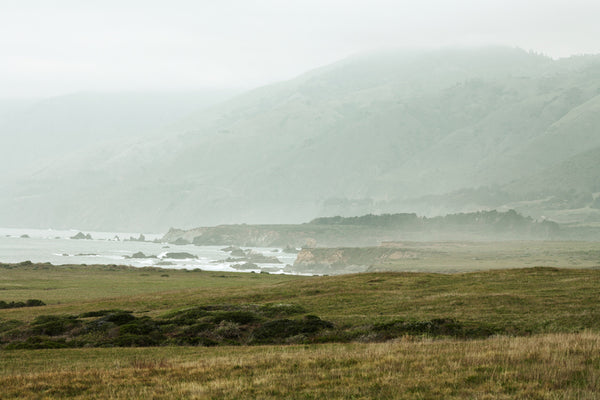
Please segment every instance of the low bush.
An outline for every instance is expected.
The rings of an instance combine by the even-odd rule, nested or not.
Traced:
[[[122,325],[119,328],[119,335],[125,334],[146,335],[151,333],[159,331],[159,325],[148,317],[144,317]]]
[[[253,341],[259,343],[265,343],[278,342],[283,339],[302,334],[313,334],[319,332],[320,330],[333,328],[333,324],[330,322],[322,320],[318,317],[314,316],[306,316],[303,320],[280,319],[266,322],[253,331]]]
[[[410,321],[398,320],[377,324],[373,326],[373,331],[377,333],[381,339],[385,340],[405,335],[446,336],[464,338],[476,338],[487,337],[500,332],[498,330],[486,325],[474,325],[466,326],[451,318],[439,318],[426,321]]]
[[[160,333],[156,332],[152,332],[151,334],[135,334],[129,333],[121,334],[110,343],[115,346],[122,347],[147,347],[160,345],[165,339]]]
[[[216,325],[222,321],[226,321],[241,324],[247,324],[255,322],[261,320],[261,317],[250,311],[224,311],[212,313],[212,320]]]
[[[42,315],[35,318],[30,329],[33,334],[38,335],[56,336],[57,335],[63,334],[81,325],[81,321],[77,320],[77,317],[73,316]]]
[[[66,348],[71,347],[67,344],[65,339],[52,339],[47,337],[41,336],[32,336],[23,341],[9,343],[5,348],[8,349],[49,349]]]
[[[118,309],[111,309],[109,310],[102,310],[86,312],[79,315],[79,319],[80,318],[101,317],[109,314],[120,313],[131,313],[131,311],[127,311]]]
[[[128,323],[136,319],[130,312],[123,311],[119,311],[117,312],[109,313],[104,316],[101,320],[108,322],[114,323],[116,325],[123,325]]]
[[[15,301],[8,302],[1,300],[0,301],[0,309],[20,308],[27,307],[35,307],[47,305],[42,301],[37,299],[30,299],[25,302],[13,302]]]

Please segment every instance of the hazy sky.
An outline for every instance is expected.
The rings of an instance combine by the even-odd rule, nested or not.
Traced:
[[[292,77],[312,68],[329,63],[354,53],[378,48],[427,47],[502,44],[533,50],[555,57],[586,53],[600,53],[600,0],[371,0],[365,1],[339,0],[98,0],[0,0],[0,97],[53,95],[85,90],[195,89],[208,86],[250,87]]]

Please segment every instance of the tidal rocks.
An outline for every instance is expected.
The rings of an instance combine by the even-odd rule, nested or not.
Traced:
[[[299,252],[300,251],[296,248],[288,245],[282,250],[284,253],[293,254],[298,254]]]
[[[233,246],[228,246],[219,250],[222,250],[220,251],[226,252],[230,252],[234,250],[239,249],[239,247]]]
[[[246,256],[246,252],[243,250],[239,248],[229,251],[232,257],[244,257]]]
[[[247,263],[239,264],[234,264],[230,266],[238,270],[248,270],[252,269],[255,270],[259,269],[258,265],[253,263],[245,262]]]
[[[151,258],[157,258],[157,256],[153,255],[146,255],[142,252],[140,251],[135,253],[131,256],[126,258],[142,259]]]
[[[170,244],[179,245],[186,245],[191,244],[191,242],[183,238],[177,238],[176,240],[169,242]]]
[[[136,238],[132,236],[131,235],[129,239],[125,239],[125,241],[130,241],[145,242],[146,240],[145,236],[144,235],[140,233],[139,237],[137,238]]]
[[[83,232],[78,232],[77,234],[71,237],[69,238],[71,239],[80,240],[84,239],[89,240],[93,239],[89,233],[88,234],[84,234]]]
[[[173,259],[196,259],[199,258],[195,255],[185,252],[168,252],[162,257],[160,258]]]

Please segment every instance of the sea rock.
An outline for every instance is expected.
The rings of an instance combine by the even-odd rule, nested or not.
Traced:
[[[78,232],[77,234],[69,238],[72,239],[80,240],[82,239],[91,240],[92,238],[90,234],[85,234],[82,232]]]
[[[264,263],[281,264],[281,262],[277,257],[265,256],[264,254],[251,252],[252,253],[250,253],[246,255],[246,259],[250,262],[257,263]]]
[[[168,252],[161,258],[174,259],[196,259],[199,258],[195,255],[185,252]]]
[[[146,255],[142,252],[141,251],[133,254],[132,256],[126,258],[129,258],[142,259],[147,258],[157,258],[157,256],[153,255]]]
[[[246,252],[243,250],[239,248],[236,248],[230,251],[231,256],[236,257],[244,257],[246,256]]]
[[[247,263],[239,264],[235,264],[231,265],[231,267],[239,270],[258,269],[260,268],[255,264],[253,263],[245,262]]]
[[[283,250],[284,253],[293,254],[298,254],[299,252],[300,251],[296,248],[288,245]]]
[[[265,256],[265,255],[261,253],[249,252],[245,252],[243,257],[234,258],[230,257],[222,261],[227,262],[239,262],[241,261],[249,263],[258,263],[265,264],[263,263],[272,264],[281,264],[282,262],[276,257]]]
[[[226,252],[230,252],[234,250],[239,249],[239,247],[233,246],[228,246],[219,250],[222,250],[220,251]]]
[[[144,235],[140,233],[139,237],[137,238],[135,238],[132,236],[131,235],[129,239],[126,239],[126,241],[130,241],[145,242],[146,240],[145,236]]]

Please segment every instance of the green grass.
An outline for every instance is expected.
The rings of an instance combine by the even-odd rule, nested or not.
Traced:
[[[143,329],[145,322],[190,317],[190,307],[209,307],[206,315],[225,336],[246,324],[263,324],[279,317],[300,321],[309,313],[335,325],[318,332],[314,340],[344,343],[202,347],[170,346],[135,348],[89,348],[33,350],[0,350],[0,398],[283,398],[306,399],[330,398],[483,399],[594,399],[600,387],[600,269],[538,267],[501,269],[451,274],[403,272],[386,272],[317,277],[148,269],[108,266],[61,266],[33,265],[0,265],[0,299],[8,302],[40,299],[48,305],[0,310],[0,327],[6,332],[24,327],[57,332],[78,325],[66,316],[112,309],[130,310],[140,324],[126,329]],[[482,339],[468,340],[411,332],[435,319],[454,320],[465,326],[491,327],[501,334]],[[559,246],[545,256],[563,260],[588,258],[592,264],[596,251],[583,245],[570,249]],[[456,251],[448,256],[473,268],[480,260],[470,258],[492,258],[484,244],[477,252],[474,244],[461,255]],[[289,316],[279,316],[271,309],[282,303],[290,306]],[[82,324],[102,317],[84,315]],[[547,251],[539,247],[530,256]],[[282,329],[297,329],[292,322]],[[278,328],[277,322],[262,329]],[[46,338],[60,339],[61,333]],[[228,318],[240,322],[235,327]]]
[[[566,241],[500,241],[495,242],[392,242],[384,244],[382,250],[394,249],[413,256],[404,258],[377,260],[369,265],[373,265],[373,270],[410,271],[421,272],[462,272],[493,269],[522,268],[541,266],[568,268],[600,267],[600,242]]]
[[[0,310],[0,319],[30,321],[37,316],[49,314],[74,314],[105,309],[121,309],[134,311],[135,315],[157,317],[178,309],[199,305],[290,303],[297,304],[310,313],[341,326],[379,323],[396,319],[429,320],[436,318],[452,318],[465,323],[479,323],[512,330],[516,333],[569,332],[600,328],[600,269],[559,269],[543,267],[450,274],[410,273],[370,273],[324,277],[306,277],[258,274],[169,271],[169,278],[160,276],[165,272],[125,268],[113,271],[108,267],[74,266],[41,268],[34,266],[2,269],[0,286],[12,288],[0,291],[6,301],[34,298],[44,301],[48,306]]]
[[[144,306],[147,310],[158,310],[170,307],[169,294],[173,293],[185,297],[188,293],[207,292],[215,293],[221,289],[231,290],[237,288],[255,287],[259,290],[262,285],[268,285],[301,279],[297,276],[260,274],[172,270],[153,268],[139,268],[120,266],[88,265],[67,265],[55,266],[48,264],[16,265],[0,264],[0,300],[8,301],[24,301],[37,297],[48,305],[43,311],[51,310],[66,313],[77,313],[105,308],[127,308],[134,305]],[[29,313],[0,314],[31,318],[39,314],[41,309],[31,308]]]

